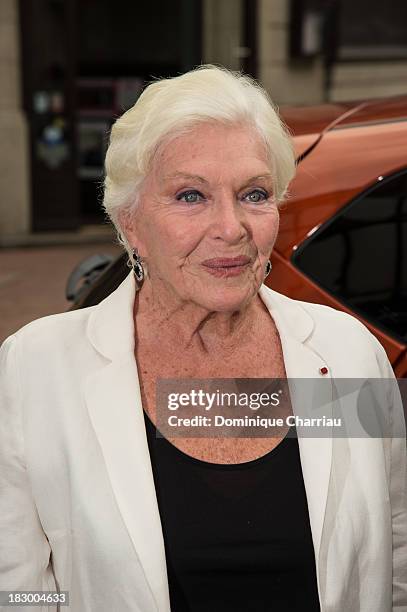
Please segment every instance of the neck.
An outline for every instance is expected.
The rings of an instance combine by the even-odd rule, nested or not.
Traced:
[[[259,313],[265,309],[260,297],[256,296],[240,308],[229,312],[211,311],[191,300],[183,299],[168,288],[152,283],[149,279],[145,279],[142,287],[136,294],[134,312],[135,322],[137,317],[137,328],[143,330],[143,336],[147,341],[157,339],[157,330],[159,330],[159,343],[165,343],[169,342],[179,350],[195,349],[205,354],[217,352],[232,352],[235,348],[244,346],[250,339],[255,331]]]

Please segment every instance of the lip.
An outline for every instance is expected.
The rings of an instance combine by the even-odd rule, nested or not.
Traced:
[[[250,262],[250,258],[242,255],[243,256],[239,256],[232,258],[215,258],[203,261],[202,265],[212,269],[221,269],[238,267],[242,267],[246,265]]]
[[[247,268],[248,264],[250,264],[250,258],[246,256],[239,256],[231,258],[216,258],[205,260],[202,264],[210,275],[221,278],[237,276],[243,273]]]

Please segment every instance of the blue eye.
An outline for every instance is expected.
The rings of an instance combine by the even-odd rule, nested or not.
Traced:
[[[199,202],[203,197],[201,193],[195,190],[189,190],[184,192],[177,195],[176,198],[179,201],[183,201],[191,204]]]
[[[257,203],[262,202],[268,199],[269,195],[267,192],[259,189],[257,189],[252,191],[245,196],[245,198],[250,198],[247,200],[251,203]]]

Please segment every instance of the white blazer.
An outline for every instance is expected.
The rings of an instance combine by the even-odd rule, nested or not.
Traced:
[[[116,290],[96,306],[37,319],[7,338],[0,350],[0,478],[0,590],[67,590],[70,596],[70,607],[59,608],[76,612],[170,612],[164,544],[145,429],[134,349],[133,303],[136,289],[132,271]],[[299,438],[300,457],[309,510],[322,612],[407,612],[407,563],[406,440],[402,438]],[[395,378],[381,343],[356,318],[326,306],[293,300],[263,285],[259,292],[279,331],[288,378],[317,378],[321,367],[327,366],[332,385],[335,378]],[[57,610],[55,605],[47,607],[21,607],[21,611]],[[399,402],[389,408],[403,419]],[[20,607],[0,608],[14,612]]]

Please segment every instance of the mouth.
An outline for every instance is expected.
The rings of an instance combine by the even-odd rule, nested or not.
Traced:
[[[233,258],[215,258],[203,261],[202,264],[207,271],[211,274],[218,277],[232,276],[236,276],[244,272],[250,264],[250,258],[246,256],[238,256]]]

